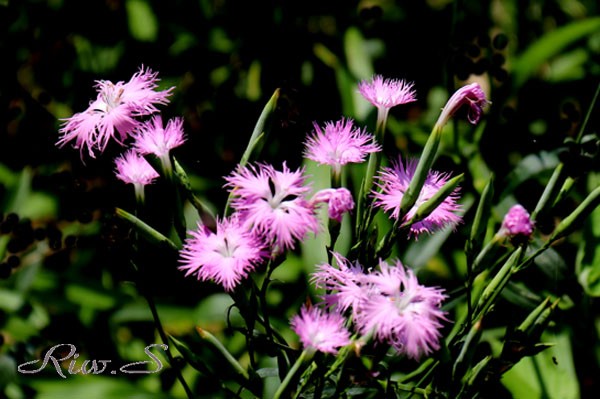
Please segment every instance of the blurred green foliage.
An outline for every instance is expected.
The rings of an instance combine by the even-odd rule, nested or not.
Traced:
[[[198,195],[220,211],[226,202],[223,179],[241,158],[262,108],[277,88],[281,91],[261,160],[298,166],[302,161],[302,141],[314,122],[336,120],[343,114],[372,127],[375,113],[356,93],[356,82],[375,73],[414,81],[419,101],[391,112],[384,153],[418,154],[449,93],[468,76],[477,79],[491,95],[492,104],[483,124],[474,130],[459,122],[446,128],[437,168],[467,175],[463,186],[464,226],[404,245],[395,253],[428,283],[441,285],[449,291],[462,290],[466,273],[464,246],[479,197],[493,170],[495,175],[494,206],[484,235],[493,236],[506,210],[517,201],[532,211],[552,172],[561,161],[573,183],[566,197],[538,219],[537,229],[544,237],[598,185],[598,112],[595,108],[581,142],[575,142],[600,79],[600,5],[594,0],[422,1],[362,0],[340,4],[323,1],[139,0],[0,0],[0,116],[0,263],[0,399],[72,397],[89,398],[180,398],[185,396],[172,370],[179,366],[199,398],[214,398],[239,389],[233,378],[224,388],[211,376],[228,366],[197,337],[196,325],[213,333],[242,364],[249,362],[240,335],[225,322],[232,300],[214,286],[182,277],[172,253],[148,253],[146,281],[138,282],[127,260],[132,252],[131,228],[114,217],[114,207],[133,209],[133,193],[113,177],[113,159],[121,149],[115,144],[97,159],[81,160],[78,150],[55,148],[61,120],[85,108],[94,94],[94,80],[126,80],[143,64],[159,72],[162,87],[177,86],[171,104],[162,110],[167,117],[183,115],[188,143],[176,151]],[[600,213],[596,208],[580,232],[560,242],[506,288],[473,355],[478,362],[501,354],[506,328],[518,324],[546,297],[561,299],[553,322],[542,339],[555,346],[517,364],[502,378],[492,375],[477,387],[480,397],[588,398],[599,390],[600,358]],[[110,359],[118,365],[144,360],[144,347],[159,340],[141,290],[155,297],[166,331],[180,338],[209,370],[200,375],[189,365],[171,364],[157,374],[69,376],[63,381],[50,366],[40,374],[18,374],[16,365],[42,357],[46,350],[59,342],[75,344],[82,359]],[[289,342],[296,342],[287,321],[313,293],[306,281],[316,262],[323,261],[318,238],[309,241],[278,269],[268,297],[274,321]],[[159,184],[147,191],[150,223],[160,226],[160,211],[166,202]],[[266,392],[273,392],[275,358],[262,365]],[[230,320],[234,328],[240,316],[233,310]]]

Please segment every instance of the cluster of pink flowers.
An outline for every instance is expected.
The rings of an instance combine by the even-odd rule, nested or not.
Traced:
[[[354,204],[349,192],[345,189],[333,190],[328,189],[317,192],[314,196],[318,201],[308,198],[310,187],[305,184],[306,177],[303,169],[290,170],[284,162],[281,171],[270,165],[260,164],[240,167],[225,178],[233,199],[232,206],[235,212],[229,217],[236,223],[224,221],[218,226],[216,233],[210,232],[205,226],[199,226],[199,230],[191,233],[193,237],[187,240],[181,253],[181,269],[187,271],[186,275],[196,274],[198,279],[215,281],[230,292],[258,264],[272,256],[277,256],[286,250],[293,249],[296,243],[306,238],[309,233],[318,233],[320,227],[316,211],[317,204],[325,202],[329,204],[330,218],[340,219],[343,213],[351,210]],[[250,249],[251,245],[256,249],[253,253]]]
[[[169,121],[165,129],[157,106],[167,104],[174,87],[160,91],[156,91],[158,78],[156,73],[142,66],[127,83],[121,81],[114,83],[105,80],[97,81],[96,86],[98,94],[96,100],[92,101],[87,109],[65,120],[60,130],[62,136],[56,144],[61,147],[70,143],[83,154],[85,148],[91,158],[95,158],[96,152],[103,153],[111,140],[128,147],[127,139],[132,137],[134,141],[130,150],[115,160],[117,178],[136,187],[136,193],[143,192],[143,186],[152,183],[159,175],[141,155],[153,154],[160,158],[163,163],[167,162],[170,150],[185,142],[182,121],[179,117]],[[150,120],[142,119],[152,115]]]
[[[225,178],[225,186],[230,192],[232,214],[217,220],[214,231],[201,224],[190,232],[180,252],[180,270],[201,280],[217,283],[227,291],[234,291],[246,277],[267,260],[283,254],[311,234],[316,234],[322,229],[317,214],[318,207],[326,204],[329,218],[342,223],[343,217],[355,208],[352,192],[340,186],[343,168],[350,163],[362,163],[369,157],[377,157],[382,148],[374,136],[356,125],[352,119],[343,118],[320,125],[314,122],[314,131],[306,137],[305,158],[330,167],[335,187],[312,193],[304,168],[290,169],[284,161],[280,170],[266,163],[240,166]],[[378,270],[365,271],[362,265],[347,259],[338,253],[333,253],[337,266],[321,264],[312,279],[317,286],[326,290],[322,303],[312,307],[303,307],[298,315],[292,318],[291,325],[306,349],[335,354],[339,348],[352,343],[349,327],[358,335],[388,345],[410,358],[417,359],[439,349],[440,330],[446,317],[440,306],[445,297],[442,289],[420,285],[414,273],[397,260],[390,264],[383,260],[378,261]],[[157,157],[166,176],[172,173],[170,151],[184,143],[183,120],[175,117],[164,124],[156,106],[167,104],[173,88],[158,91],[157,74],[143,67],[127,82],[97,81],[98,96],[86,110],[67,119],[60,130],[59,147],[70,143],[82,153],[85,149],[92,158],[105,150],[111,140],[130,149],[115,160],[117,177],[124,182],[134,184],[137,197],[143,198],[143,187],[160,176],[143,157],[152,154]],[[376,173],[374,186],[367,195],[373,200],[373,205],[403,223],[410,222],[420,206],[433,198],[449,179],[449,174],[429,170],[414,207],[401,215],[401,204],[417,169],[417,160],[402,161],[401,157]],[[392,107],[416,101],[413,83],[376,76],[359,84],[358,92],[378,109],[378,133],[383,133],[388,112]],[[409,237],[414,237],[460,223],[458,190],[454,190],[427,216],[409,226]],[[440,127],[463,105],[469,106],[469,122],[477,123],[487,102],[480,87],[476,84],[463,87],[452,96],[437,122]],[[533,228],[524,209],[515,206],[504,219],[503,230],[510,236],[530,236]]]
[[[380,259],[377,271],[365,272],[364,267],[334,252],[337,268],[329,264],[321,264],[313,275],[313,282],[325,291],[322,304],[309,310],[303,308],[300,315],[292,319],[292,326],[305,348],[335,354],[339,348],[349,344],[347,325],[351,325],[358,335],[389,345],[409,358],[418,359],[439,349],[442,323],[446,319],[440,305],[445,298],[442,289],[420,285],[413,271],[405,268],[398,259],[391,265]],[[377,174],[374,188],[370,193],[374,205],[402,223],[411,221],[421,205],[432,199],[449,180],[449,174],[429,170],[413,207],[405,214],[401,214],[402,199],[415,175],[418,161],[414,159],[403,162],[399,156],[390,167],[383,167]],[[368,154],[382,150],[374,138],[363,131],[354,128],[351,121],[342,119],[338,123],[327,123],[323,130],[315,123],[315,133],[307,139],[305,156],[319,163],[332,166],[334,174],[339,174],[342,166],[348,162],[362,162]],[[416,100],[413,84],[376,75],[370,81],[362,81],[358,88],[359,93],[378,109],[378,126],[385,126],[389,110],[396,105],[405,104]],[[461,221],[458,189],[454,189],[428,216],[409,225],[409,236],[416,237],[423,233],[432,233],[442,228],[455,226]],[[479,85],[473,84],[459,89],[450,99],[440,118],[442,125],[463,105],[469,106],[468,120],[477,124],[487,100]],[[526,234],[529,230],[520,212],[514,211],[504,225],[509,234]],[[330,201],[330,217],[335,218],[334,207]],[[323,196],[329,198],[333,194],[324,192]]]
[[[346,313],[354,329],[360,336],[371,337],[377,342],[390,345],[398,352],[416,360],[440,348],[439,343],[441,323],[445,318],[445,313],[439,308],[445,297],[442,289],[420,285],[412,271],[405,268],[398,260],[391,265],[384,261],[379,262],[379,270],[364,273],[364,268],[357,263],[352,263],[339,254],[333,253],[338,267],[327,264],[320,265],[317,272],[313,274],[313,280],[317,287],[325,288],[323,307],[327,309],[330,320],[339,318]],[[339,322],[337,332],[332,337],[344,337],[345,325]],[[338,347],[348,344],[346,340],[334,338],[328,345],[335,343]],[[296,325],[296,332],[302,337],[308,333]],[[302,343],[307,346],[304,338]],[[314,342],[313,346],[318,347]]]

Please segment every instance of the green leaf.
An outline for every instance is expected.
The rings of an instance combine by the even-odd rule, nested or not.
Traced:
[[[559,82],[569,80],[575,80],[585,78],[585,64],[589,58],[588,52],[584,48],[579,48],[575,50],[557,57],[550,65],[548,80],[554,82]]]
[[[99,290],[88,286],[69,284],[65,290],[66,297],[72,302],[84,306],[90,307],[94,309],[104,310],[109,309],[115,306],[116,300],[113,292]]]
[[[135,384],[125,379],[118,378],[114,376],[108,376],[94,375],[92,376],[69,376],[68,382],[57,376],[52,379],[41,379],[31,378],[27,381],[37,392],[37,397],[45,399],[86,398],[94,399],[99,398],[124,398],[147,399],[155,399],[159,397],[162,399],[169,399],[174,397],[164,393],[159,394],[155,392],[151,392],[145,389],[139,384]]]
[[[120,42],[113,46],[103,46],[93,43],[86,37],[79,35],[73,35],[72,41],[76,51],[78,65],[81,70],[101,75],[113,70],[117,65],[125,49],[124,43]],[[70,109],[67,114],[65,110],[59,108],[54,112],[56,116],[65,117],[70,117],[73,113]]]
[[[243,154],[239,164],[241,166],[245,166],[250,161],[252,156],[257,156],[264,144],[264,136],[267,134],[270,127],[269,124],[271,121],[272,115],[276,108],[280,95],[280,89],[276,89],[275,91],[263,109],[255,126],[246,149]]]
[[[515,59],[512,72],[514,80],[513,85],[517,88],[527,81],[540,67],[544,63],[556,55],[561,54],[566,47],[600,30],[600,16],[588,19],[575,21],[548,33],[528,47],[522,54]]]
[[[555,346],[547,349],[533,357],[524,358],[502,377],[502,382],[515,398],[539,398],[543,397],[551,399],[576,399],[580,397],[578,381],[574,366],[569,335],[566,331],[556,334],[545,334],[542,338],[546,341],[554,342]]]
[[[12,357],[2,354],[0,357],[0,389],[3,389],[9,383],[17,379],[17,365],[15,361]]]
[[[594,297],[600,297],[600,207],[594,210],[586,221],[583,230],[583,237],[580,242],[576,260],[576,272],[579,282],[587,294]]]
[[[302,253],[302,258],[306,266],[312,269],[315,265],[327,262],[328,260],[326,246],[329,245],[330,238],[327,229],[323,229],[316,235],[311,234],[301,243]],[[330,187],[330,177],[329,168],[323,167],[319,165],[315,162],[310,160],[305,160],[304,165],[306,169],[306,174],[311,176],[311,184],[314,192]],[[327,210],[324,207],[318,210],[318,217],[322,226],[327,226],[328,220]]]
[[[499,197],[503,198],[514,191],[516,187],[517,187],[525,181],[547,171],[554,170],[559,163],[559,159],[555,154],[543,151],[538,154],[530,154],[523,158],[512,171],[508,174],[504,180],[505,189]]]
[[[169,338],[176,348],[181,354],[188,363],[195,369],[206,375],[212,375],[212,371],[207,365],[205,359],[197,355],[191,350],[187,344],[180,340],[170,335]]]
[[[0,309],[10,313],[16,311],[23,305],[24,301],[23,297],[20,293],[5,289],[0,288]]]
[[[469,238],[466,244],[466,252],[468,257],[474,256],[481,251],[485,237],[488,223],[491,212],[491,203],[494,191],[494,175],[492,174],[482,192],[473,221]]]
[[[129,30],[133,38],[139,41],[150,42],[154,42],[158,35],[158,21],[149,3],[144,0],[127,0],[125,4],[126,8],[129,28]]]
[[[342,104],[342,115],[355,115],[360,120],[367,116],[365,115],[359,115],[355,105],[356,93],[356,79],[352,77],[350,73],[336,55],[331,50],[321,43],[316,43],[313,48],[313,51],[316,57],[320,59],[324,64],[332,68],[335,73],[337,86],[339,90]],[[363,99],[362,101],[367,101]]]
[[[344,36],[344,50],[347,61],[349,71],[349,75],[358,79],[366,79],[371,77],[374,73],[373,60],[374,50],[377,50],[375,42],[366,40],[358,28],[354,27],[349,27]],[[362,120],[366,117],[373,108],[369,102],[365,101],[357,90],[352,91],[346,95],[352,98],[357,119]],[[383,44],[379,47],[383,48]],[[351,84],[348,89],[353,86]]]
[[[212,295],[211,295],[201,301],[194,311],[193,314],[194,319],[198,325],[214,325],[215,323],[225,325],[225,322],[228,308],[235,303],[228,294],[222,293],[217,293]]]

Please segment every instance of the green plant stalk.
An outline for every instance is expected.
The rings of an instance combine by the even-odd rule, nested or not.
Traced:
[[[155,326],[158,331],[162,341],[167,347],[165,352],[170,363],[175,371],[176,377],[182,386],[186,394],[189,399],[193,399],[194,397],[182,374],[180,369],[175,365],[174,358],[168,346],[169,341],[161,322],[154,302],[150,294],[145,296],[152,314]]]
[[[475,256],[474,254],[481,251],[489,218],[491,211],[491,204],[494,191],[493,185],[494,181],[494,175],[492,174],[483,190],[480,198],[472,226],[469,238],[465,245],[466,265],[467,269],[466,284],[466,292],[467,312],[468,316],[467,321],[467,328],[471,328],[472,304],[472,298],[471,294],[473,282],[475,277],[474,268]]]
[[[330,366],[329,370],[325,373],[324,378],[327,378],[333,374],[338,368],[344,364],[348,356],[352,354],[355,347],[352,345],[348,345],[341,348],[336,356],[334,363]]]
[[[458,372],[460,371],[460,367],[467,361],[472,360],[466,356],[472,357],[475,347],[479,342],[482,333],[481,322],[481,318],[474,323],[472,325],[464,341],[458,356],[455,361],[452,370],[452,375],[453,379],[459,378]],[[470,349],[472,351],[469,353]]]
[[[166,345],[165,353],[170,363],[175,371],[176,377],[182,386],[188,399],[193,399],[194,396],[182,375],[181,370],[175,365],[174,358],[169,348],[169,340],[165,332],[152,296],[143,289],[142,294],[147,302],[153,318],[154,323],[162,342]],[[141,271],[134,262],[130,260],[133,267],[139,274]]]
[[[406,391],[404,392],[410,392],[411,394],[415,394],[415,393],[423,396],[427,399],[428,395],[432,393],[432,389],[430,388],[419,388],[404,384],[396,383],[392,385],[396,388],[396,390]]]
[[[558,305],[560,298],[558,298],[549,306],[547,306],[527,331],[529,335],[537,340],[540,339],[543,332],[548,326],[551,320],[550,318]]]
[[[130,223],[136,230],[143,237],[151,243],[163,248],[167,248],[174,251],[179,251],[180,245],[179,246],[175,244],[169,239],[132,214],[120,208],[115,208],[115,212],[116,216]]]
[[[205,225],[214,225],[216,222],[216,217],[209,207],[198,198],[193,191],[188,177],[185,171],[178,161],[174,157],[174,176],[180,186],[183,190],[186,197],[198,212],[202,222]]]
[[[471,271],[473,275],[477,275],[483,270],[485,269],[485,261],[489,258],[496,255],[499,245],[503,238],[500,234],[496,233],[488,243],[487,243],[476,257],[472,264],[472,269]]]
[[[508,282],[513,273],[515,273],[518,269],[518,265],[522,254],[523,248],[519,246],[513,253],[494,277],[489,284],[484,290],[479,299],[474,312],[474,319],[479,319],[485,316],[495,301],[499,294]]]
[[[546,209],[549,205],[554,206],[559,186],[564,183],[566,176],[564,169],[564,165],[561,161],[556,167],[543,192],[534,210],[531,215],[531,219],[535,221],[539,213]]]
[[[368,195],[372,189],[374,176],[376,172],[379,168],[381,163],[381,152],[372,152],[369,156],[369,158],[366,172],[364,176],[358,197],[357,212],[357,234],[360,238],[367,231],[372,219],[372,209],[369,205],[369,199]],[[384,111],[380,108],[378,108],[378,114],[375,132],[375,137],[382,146],[387,122],[387,116],[389,111]]]
[[[583,222],[600,203],[600,187],[596,187],[570,215],[563,219],[555,229],[548,242],[551,243],[572,233],[576,228],[580,226]]]
[[[423,220],[429,216],[446,198],[452,194],[464,177],[464,173],[456,176],[448,181],[428,200],[419,206],[413,217],[402,225],[402,227],[408,227],[413,224]]]
[[[469,238],[467,241],[465,248],[467,257],[467,263],[468,267],[471,267],[474,260],[474,254],[481,251],[490,214],[491,208],[491,204],[494,193],[494,175],[492,174],[482,192],[474,218]]]
[[[273,341],[273,332],[272,328],[270,324],[269,315],[268,304],[266,299],[268,287],[271,280],[271,276],[273,272],[277,265],[273,265],[273,262],[269,261],[267,267],[266,275],[262,283],[260,290],[257,289],[259,293],[259,300],[262,310],[263,317],[264,321],[264,325],[267,336],[270,341]]]
[[[196,329],[201,338],[213,346],[223,357],[230,365],[236,373],[238,375],[245,381],[247,382],[249,387],[250,378],[247,372],[231,354],[223,345],[219,340],[206,330],[196,326]]]
[[[294,399],[297,399],[307,386],[311,380],[312,374],[320,367],[315,363],[317,362],[312,362],[309,366],[300,377],[300,383],[298,387],[298,389],[295,395],[294,394]]]
[[[517,328],[517,329],[527,334],[536,321],[542,314],[546,309],[551,299],[547,298],[539,304],[526,318]]]
[[[407,189],[402,198],[400,210],[400,214],[403,215],[407,213],[413,206],[417,200],[436,156],[441,139],[442,127],[436,124],[433,129],[426,143],[418,163],[413,177]]]
[[[405,383],[417,377],[431,368],[435,368],[439,362],[432,358],[427,358],[417,369],[404,376],[397,381],[399,383]]]
[[[278,87],[263,109],[255,126],[252,133],[247,146],[240,160],[238,167],[243,167],[247,165],[252,155],[256,155],[262,148],[262,144],[267,133],[268,129],[267,125],[272,114],[275,111],[280,94],[280,90]],[[229,213],[230,204],[233,197],[233,191],[228,198],[225,206],[224,215]]]
[[[550,304],[550,299],[546,298],[539,306],[534,309],[517,329],[523,332],[531,339],[536,341],[540,339],[542,333],[548,325],[550,321],[550,317],[559,303],[560,298]]]
[[[575,182],[575,179],[571,177],[566,177],[552,205],[554,207],[558,205],[560,203],[567,197],[571,190]]]
[[[166,180],[173,191],[172,196],[172,203],[171,205],[175,210],[170,214],[172,225],[178,237],[182,242],[185,240],[187,231],[185,218],[183,210],[183,202],[181,199],[181,194],[178,184],[174,177],[173,168],[170,154],[164,157],[159,157],[153,154],[147,154],[144,157],[149,164]],[[136,188],[136,197],[138,194]]]
[[[581,143],[582,138],[594,108],[600,94],[600,83],[599,83],[596,89],[595,93],[588,109],[586,113],[586,115],[582,124],[580,128],[576,139],[576,143]]]
[[[288,388],[288,386],[301,367],[304,362],[310,360],[314,354],[305,349],[302,352],[294,364],[290,369],[286,375],[284,379],[278,388],[273,397],[273,399],[279,399],[285,393]]]
[[[470,369],[470,373],[467,376],[466,382],[461,389],[456,399],[464,397],[463,395],[469,393],[468,390],[471,387],[477,382],[477,379],[483,370],[487,367],[488,363],[492,360],[492,356],[487,356],[478,363]]]
[[[234,290],[229,293],[240,313],[246,325],[246,330],[244,334],[246,338],[246,342],[248,347],[249,360],[253,369],[257,368],[256,359],[255,361],[254,338],[253,333],[256,322],[258,318],[256,299],[259,295],[255,295],[256,284],[251,279],[247,279],[242,282],[242,287],[249,285],[247,288]],[[250,290],[250,295],[248,298],[245,291],[248,289]]]

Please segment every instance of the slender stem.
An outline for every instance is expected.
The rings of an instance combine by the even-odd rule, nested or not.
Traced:
[[[473,265],[471,261],[467,261],[467,268],[466,291],[467,313],[467,324],[466,328],[469,329],[471,328],[472,318],[473,313],[472,296],[471,292],[474,278],[473,273]]]
[[[239,289],[228,292],[234,302],[235,306],[239,311],[246,325],[246,329],[244,333],[248,350],[248,355],[252,369],[257,369],[257,364],[255,359],[254,340],[253,333],[255,321],[257,320],[256,315],[256,310],[253,305],[253,311],[248,311],[248,306],[254,303],[246,299],[245,289]],[[251,298],[254,298],[254,284],[252,281],[251,294]],[[229,319],[229,313],[228,315],[228,321]]]
[[[373,179],[375,174],[381,163],[381,152],[372,152],[369,156],[366,172],[363,179],[360,192],[358,197],[357,216],[358,220],[357,227],[357,232],[360,237],[363,233],[367,231],[370,224],[372,213],[369,205],[370,201],[368,195],[373,184]],[[375,131],[375,136],[380,145],[383,146],[384,137],[389,109],[378,108],[377,124]]]
[[[306,349],[300,355],[297,360],[287,374],[281,384],[278,388],[273,397],[273,399],[279,399],[284,394],[288,387],[288,386],[304,362],[310,355]]]
[[[581,126],[577,136],[576,143],[580,143],[583,136],[584,131],[587,126],[588,122],[590,118],[596,102],[600,93],[600,83],[599,83],[596,89],[594,96],[586,114],[585,118]]]
[[[249,381],[250,378],[247,372],[218,339],[217,339],[209,332],[199,327],[196,327],[197,332],[202,338],[210,343],[225,359],[232,367],[238,375],[240,375],[245,381]]]
[[[273,272],[286,258],[281,256],[274,259],[272,259],[268,262],[267,267],[266,275],[263,281],[260,289],[259,294],[260,305],[261,305],[266,333],[270,341],[273,341],[273,332],[272,328],[270,324],[269,317],[268,306],[266,298],[268,287],[271,280],[271,276]],[[255,283],[252,284],[256,287]]]
[[[170,363],[175,371],[176,377],[179,381],[183,388],[186,394],[189,399],[193,399],[194,396],[186,382],[180,370],[175,363],[174,358],[169,348],[169,341],[161,322],[159,317],[155,303],[151,295],[145,292],[142,294],[145,298],[151,311],[155,326],[160,336],[162,341],[166,346],[167,349],[165,351],[167,357]]]
[[[262,310],[263,317],[265,330],[269,341],[273,341],[273,331],[269,319],[269,315],[268,306],[266,298],[268,286],[270,282],[270,278],[273,271],[273,267],[272,269],[270,261],[267,269],[267,273],[261,287],[260,292],[259,298]]]

